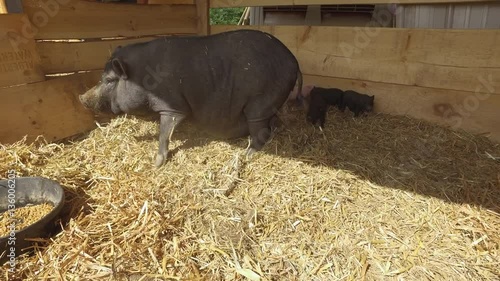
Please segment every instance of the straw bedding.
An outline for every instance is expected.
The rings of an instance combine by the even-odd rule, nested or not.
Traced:
[[[483,137],[452,131],[413,119],[379,114],[355,119],[349,112],[343,114],[331,109],[323,133],[307,124],[303,112],[289,110],[282,117],[285,125],[268,145],[249,162],[240,156],[238,174],[235,154],[245,152],[248,140],[217,141],[186,123],[174,133],[171,145],[172,157],[164,167],[155,170],[153,163],[157,147],[157,123],[129,117],[120,117],[77,140],[61,144],[15,144],[0,149],[0,172],[6,174],[9,169],[16,169],[19,176],[44,176],[59,181],[66,189],[67,199],[62,222],[64,229],[55,237],[39,245],[32,257],[19,258],[17,272],[29,280],[261,280],[499,280],[500,210],[500,146]],[[228,195],[224,195],[226,188],[234,188]]]

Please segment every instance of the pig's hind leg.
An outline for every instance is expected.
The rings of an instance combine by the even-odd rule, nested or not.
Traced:
[[[261,150],[267,142],[271,139],[273,131],[274,131],[279,127],[281,122],[277,115],[279,109],[272,104],[283,104],[286,100],[286,95],[282,101],[274,102],[265,99],[270,99],[270,96],[260,95],[248,103],[244,110],[244,113],[246,117],[251,141],[246,154],[248,158],[256,152]]]
[[[270,117],[269,119],[258,121],[253,121],[249,122],[249,126],[250,138],[251,138],[249,146],[246,153],[247,157],[251,157],[255,152],[260,151],[271,137]]]

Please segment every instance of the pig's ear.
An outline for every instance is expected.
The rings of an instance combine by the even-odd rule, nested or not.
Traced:
[[[116,73],[122,78],[126,80],[127,78],[128,80],[128,76],[126,72],[125,64],[121,60],[117,58],[113,58],[112,62],[112,66],[115,73]]]

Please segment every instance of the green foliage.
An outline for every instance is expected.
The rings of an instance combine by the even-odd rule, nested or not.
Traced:
[[[213,25],[222,24],[233,25],[238,24],[238,22],[242,15],[244,11],[244,8],[211,8],[210,11],[210,24]]]

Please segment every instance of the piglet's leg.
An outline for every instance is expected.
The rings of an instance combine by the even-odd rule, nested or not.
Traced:
[[[183,121],[186,117],[186,115],[170,113],[161,113],[160,122],[159,148],[155,163],[155,166],[158,168],[164,164],[167,159],[169,148],[169,143],[176,126]]]
[[[326,113],[327,115],[326,111],[325,111],[321,113],[320,120],[320,126],[319,126],[321,130],[323,129],[326,121]]]

